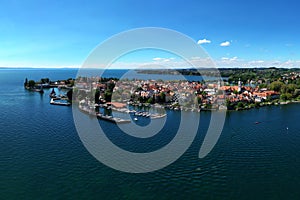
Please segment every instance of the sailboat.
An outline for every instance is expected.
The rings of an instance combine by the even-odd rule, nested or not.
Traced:
[[[53,88],[49,96],[52,98],[56,98],[56,93],[54,89],[55,88]]]

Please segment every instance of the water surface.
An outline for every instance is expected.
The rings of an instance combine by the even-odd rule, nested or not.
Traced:
[[[238,112],[228,112],[225,126],[220,139],[211,153],[203,159],[198,159],[198,153],[205,135],[210,116],[210,112],[202,112],[200,126],[195,141],[185,154],[178,161],[163,169],[155,172],[144,174],[128,174],[114,170],[100,163],[89,154],[78,137],[73,120],[71,107],[55,106],[49,104],[49,90],[42,95],[24,90],[23,83],[25,78],[38,80],[43,77],[48,77],[53,80],[60,79],[75,78],[77,71],[73,69],[63,70],[34,69],[28,70],[0,69],[0,133],[1,137],[0,152],[0,183],[1,199],[151,199],[296,199],[300,197],[299,187],[300,171],[300,128],[299,124],[300,110],[300,105],[296,104],[268,107]],[[116,126],[108,122],[100,121],[110,139],[117,144],[123,145],[124,149],[142,151],[150,151],[165,145],[173,138],[172,131],[176,129],[178,123],[173,123],[180,118],[180,112],[169,111],[168,128],[154,140],[145,141],[137,140],[122,135]],[[259,120],[261,124],[254,124]]]

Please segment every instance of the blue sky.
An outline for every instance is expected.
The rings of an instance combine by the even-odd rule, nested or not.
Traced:
[[[258,0],[249,1],[235,0],[227,0],[171,1],[167,0],[163,1],[132,1],[128,0],[120,1],[74,1],[42,1],[20,0],[0,1],[0,67],[79,67],[95,47],[102,42],[117,33],[135,28],[146,27],[160,27],[172,29],[187,35],[200,44],[220,67],[274,66],[283,67],[300,67],[300,28],[299,24],[300,14],[299,10],[300,4],[295,0],[276,1]],[[156,61],[166,55],[159,52],[148,55],[149,62]],[[134,59],[138,62],[144,62],[139,54]]]

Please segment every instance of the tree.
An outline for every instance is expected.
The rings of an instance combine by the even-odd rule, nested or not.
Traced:
[[[227,108],[229,109],[230,107],[231,102],[230,101],[227,97],[225,103]]]
[[[153,97],[151,97],[145,102],[152,104],[154,103],[154,101]]]
[[[260,84],[259,87],[260,89],[265,88],[267,88],[268,85],[264,83]]]
[[[294,96],[296,97],[300,95],[300,89],[296,89],[294,92]]]
[[[198,95],[197,97],[197,101],[198,105],[201,105],[202,103],[202,97],[201,99]]]
[[[27,87],[28,83],[28,79],[26,78],[24,83],[24,87]]]
[[[35,81],[33,80],[29,80],[28,85],[28,87],[33,88],[34,88],[35,84]]]
[[[291,93],[295,93],[293,92],[297,89],[297,85],[293,84],[288,84],[287,87],[287,92],[293,94]]]
[[[284,101],[291,100],[292,98],[292,94],[288,93],[283,93],[285,94],[281,94],[280,99]]]
[[[280,91],[282,93],[287,93],[288,89],[287,85],[282,85]]]
[[[115,83],[112,81],[111,81],[107,83],[107,89],[111,92],[112,92],[115,86]]]
[[[238,102],[237,107],[238,108],[244,108],[244,103],[242,102]]]
[[[72,89],[67,92],[67,96],[70,101],[72,101],[73,91]]]
[[[101,91],[97,89],[95,93],[95,103],[99,103],[100,92]]]
[[[240,93],[236,90],[235,90],[232,92],[236,95],[238,95]]]
[[[163,92],[160,93],[160,98],[161,102],[165,103],[165,102],[166,98],[165,100],[166,94]]]
[[[42,84],[49,83],[50,82],[49,78],[42,78],[41,81]]]
[[[111,92],[107,90],[106,92],[105,90],[104,97],[105,101],[107,102],[111,102],[112,96],[112,92]]]
[[[260,107],[260,103],[259,102],[255,102],[255,106],[256,108]]]
[[[269,89],[276,91],[276,92],[280,92],[282,87],[282,86],[285,84],[279,81],[274,81],[276,82],[272,82],[269,87],[271,88]]]

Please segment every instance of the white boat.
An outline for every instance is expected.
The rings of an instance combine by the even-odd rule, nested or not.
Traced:
[[[135,117],[134,120],[135,121],[139,120]]]

